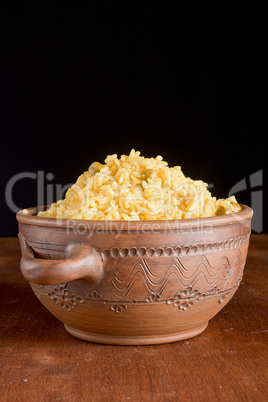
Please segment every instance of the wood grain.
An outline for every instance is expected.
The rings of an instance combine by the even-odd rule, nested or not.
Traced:
[[[142,401],[264,401],[268,400],[268,352],[267,347],[268,329],[267,302],[268,280],[268,235],[252,235],[244,277],[239,289],[227,306],[211,321],[206,331],[197,337],[184,341],[169,344],[149,346],[111,346],[95,344],[76,339],[66,332],[63,325],[44,308],[35,296],[27,281],[22,276],[19,269],[20,252],[18,239],[12,238],[0,239],[0,266],[1,344],[0,401],[7,401]]]

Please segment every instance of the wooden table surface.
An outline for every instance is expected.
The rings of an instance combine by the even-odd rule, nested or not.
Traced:
[[[268,401],[268,352],[267,348],[268,328],[267,304],[268,280],[268,235],[251,235],[250,247],[243,280],[236,294],[223,310],[211,320],[206,331],[197,337],[184,341],[168,344],[149,346],[110,346],[91,343],[74,338],[65,331],[64,326],[43,307],[20,272],[19,267],[20,254],[19,243],[16,238],[0,238],[0,262],[1,344],[0,401],[162,401]]]

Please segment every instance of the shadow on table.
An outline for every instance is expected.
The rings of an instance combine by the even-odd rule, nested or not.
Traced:
[[[17,281],[14,277],[5,282],[1,281],[0,286],[0,293],[1,329],[3,341],[2,346],[13,344],[33,344],[36,342],[48,343],[53,339],[54,344],[61,343],[63,339],[67,340],[72,337],[66,333],[63,324],[46,309],[35,296],[28,282],[21,278]]]

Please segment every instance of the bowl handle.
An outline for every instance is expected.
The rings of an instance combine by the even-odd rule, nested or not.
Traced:
[[[22,252],[22,256],[20,264],[21,271],[24,277],[30,282],[41,285],[50,285],[59,284],[82,278],[89,279],[95,286],[98,285],[103,278],[104,274],[101,256],[92,245],[80,243],[68,245],[65,252],[66,256],[66,260],[59,260],[41,259],[35,258],[33,250],[28,244],[23,236],[19,234],[20,243]]]

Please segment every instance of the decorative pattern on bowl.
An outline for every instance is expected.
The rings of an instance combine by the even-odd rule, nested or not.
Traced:
[[[167,230],[164,222],[160,222],[158,233],[150,229],[150,223],[146,222],[146,230],[142,231],[140,223],[136,225],[120,227],[120,236],[109,230],[109,223],[105,223],[102,232],[91,228],[78,234],[67,228],[68,220],[60,221],[18,214],[22,252],[22,272],[29,281],[40,301],[58,318],[63,321],[68,332],[79,338],[96,342],[115,344],[147,344],[169,342],[188,338],[199,334],[205,329],[210,319],[221,310],[231,298],[240,285],[245,265],[249,241],[252,210],[245,206],[235,217],[225,216],[201,219],[202,225],[212,229],[198,233],[199,220],[192,220],[189,230],[185,230],[185,222],[168,223]],[[183,223],[183,230],[179,229]]]

